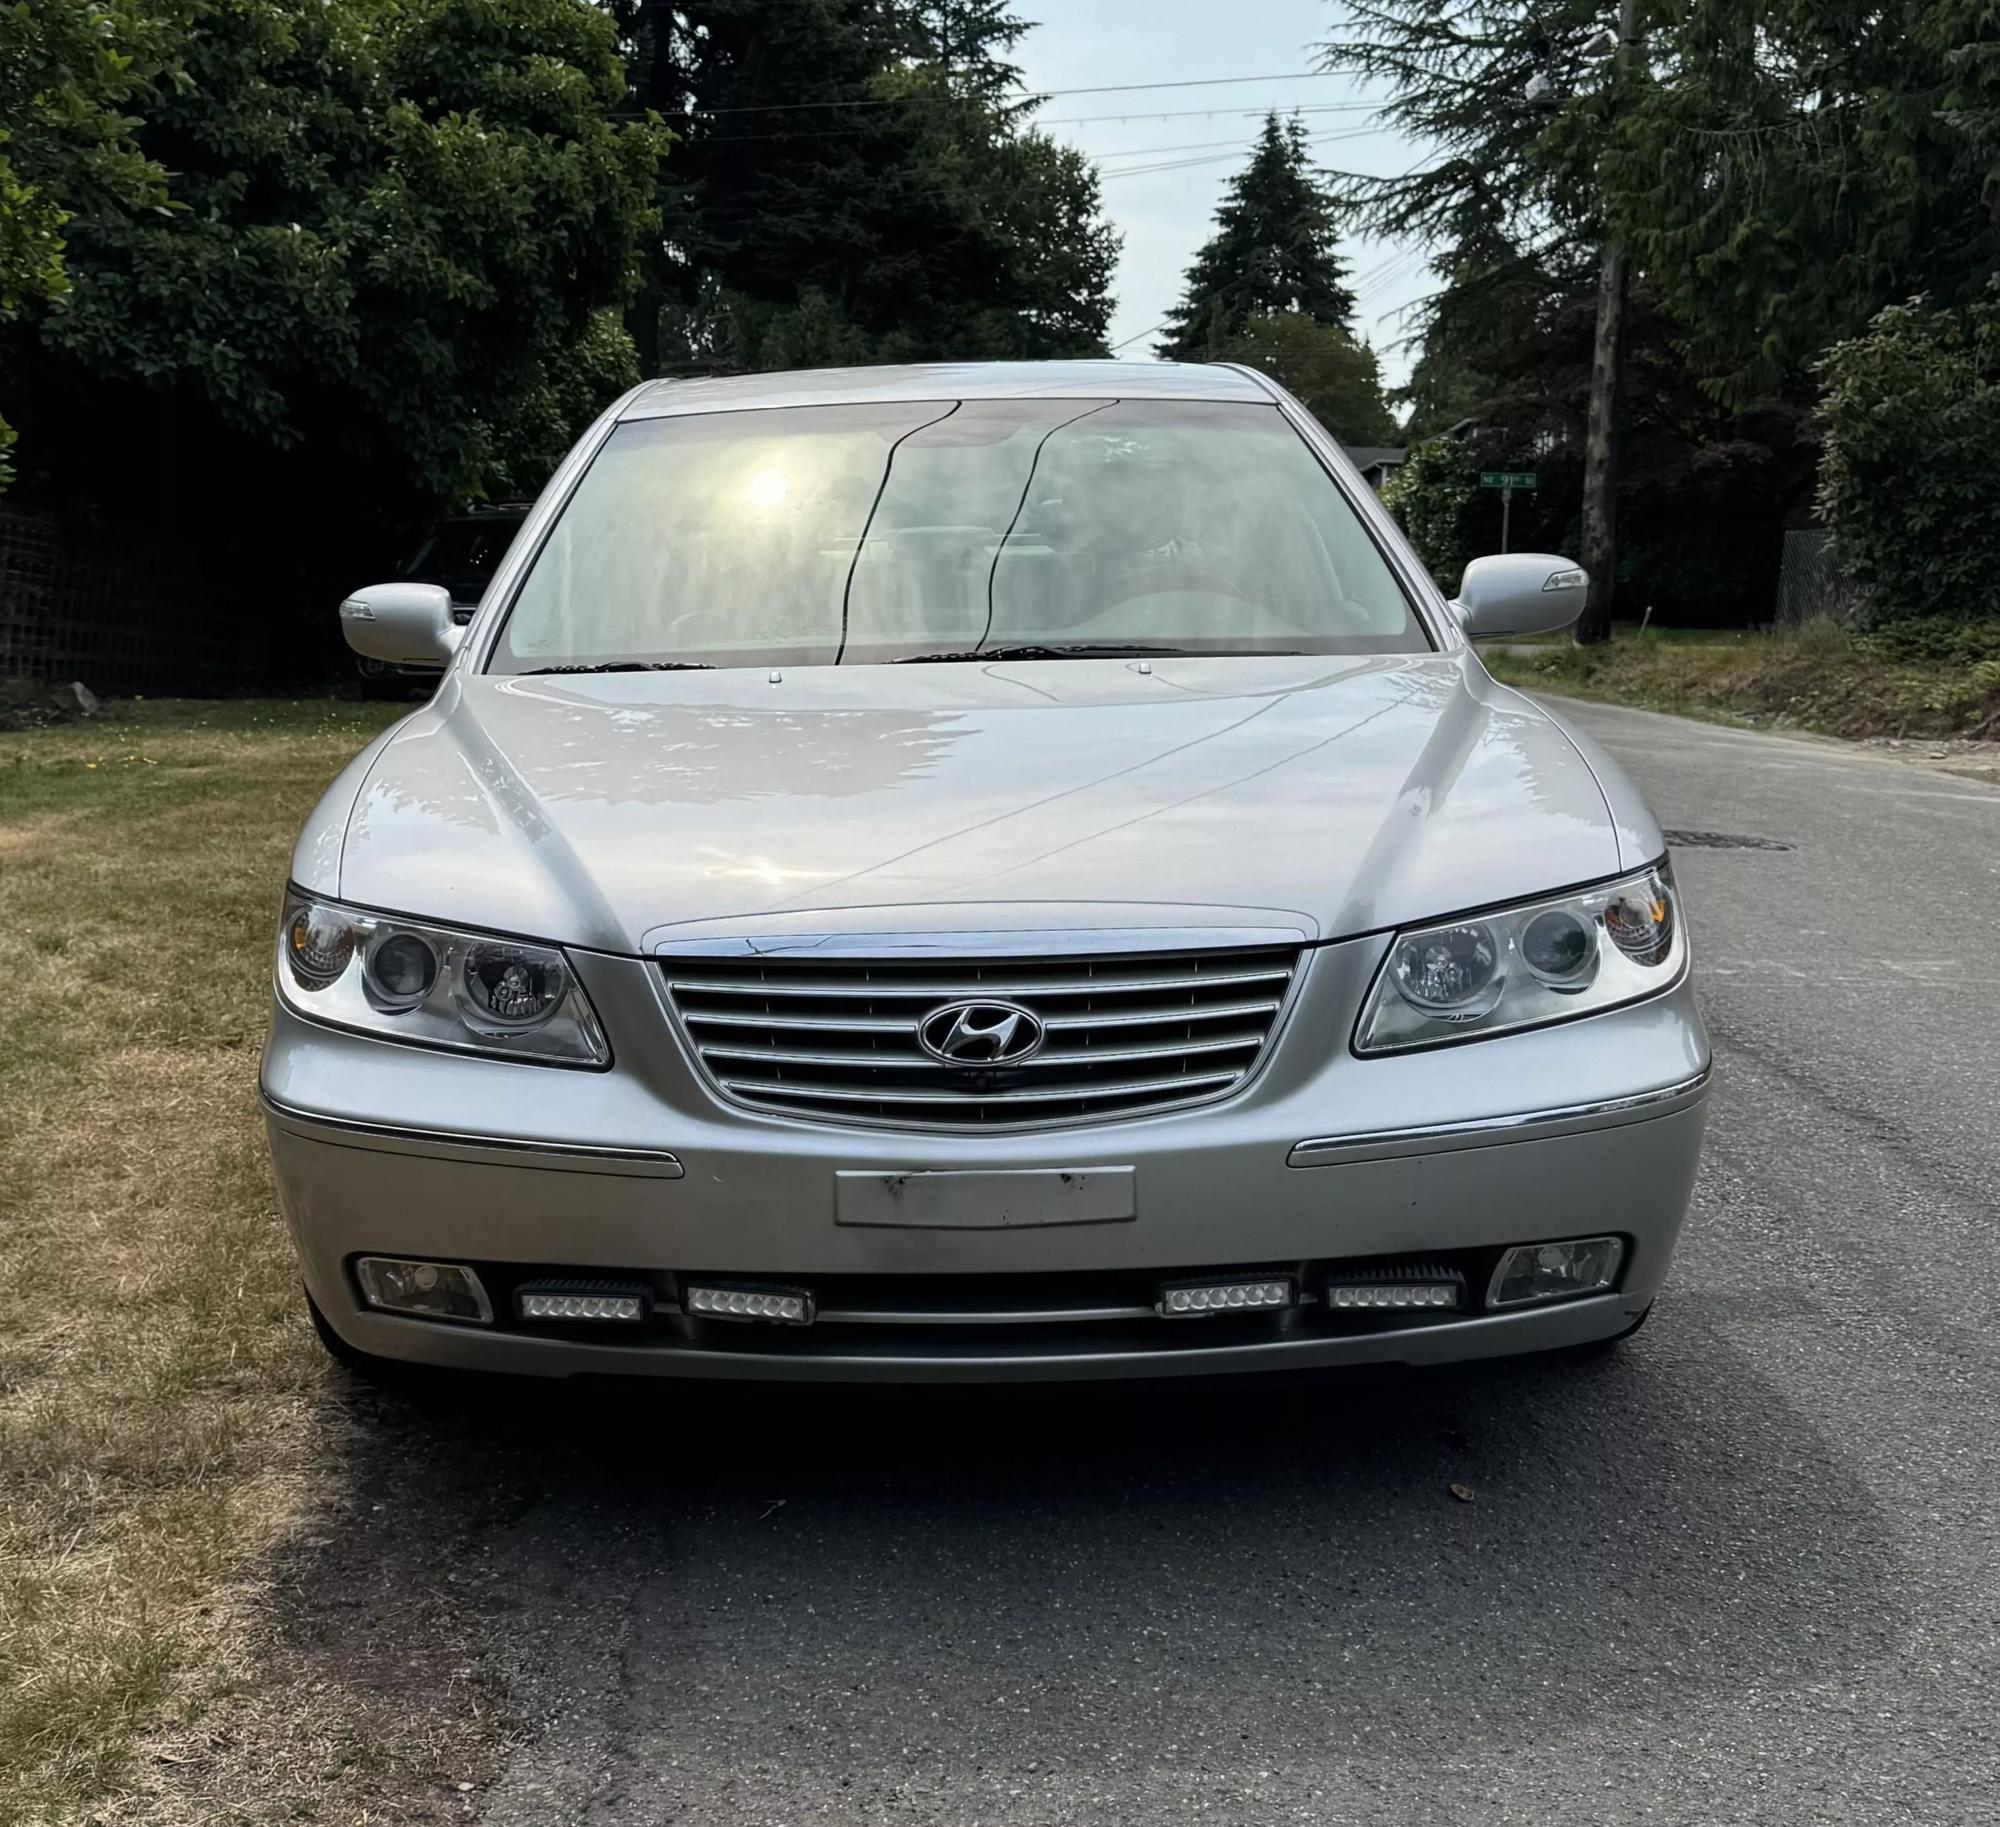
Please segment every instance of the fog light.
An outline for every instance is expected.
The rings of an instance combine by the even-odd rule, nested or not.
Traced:
[[[651,1291],[639,1284],[581,1280],[525,1284],[515,1290],[516,1310],[521,1319],[546,1322],[584,1321],[636,1323],[647,1319],[651,1309]]]
[[[1461,1273],[1441,1264],[1419,1263],[1406,1266],[1389,1266],[1353,1271],[1328,1278],[1323,1289],[1325,1304],[1333,1311],[1433,1311],[1461,1309],[1465,1301],[1465,1282]]]
[[[1219,1283],[1193,1283],[1161,1287],[1156,1310],[1164,1317],[1196,1317],[1227,1313],[1265,1312],[1289,1308],[1296,1304],[1296,1288],[1289,1277],[1257,1277]]]
[[[1517,1247],[1504,1253],[1491,1281],[1487,1299],[1490,1307],[1530,1304],[1605,1291],[1614,1285],[1625,1250],[1621,1239],[1607,1236]]]
[[[703,1318],[797,1325],[812,1324],[815,1311],[812,1296],[805,1289],[753,1284],[703,1284],[687,1286],[683,1294],[686,1311]]]
[[[493,1316],[488,1297],[475,1270],[465,1265],[362,1256],[355,1263],[356,1276],[367,1304],[373,1308],[437,1319],[490,1323]]]

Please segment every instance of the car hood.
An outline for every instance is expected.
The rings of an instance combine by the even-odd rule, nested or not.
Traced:
[[[1562,726],[1458,652],[1409,656],[1114,660],[526,677],[454,676],[382,744],[324,830],[300,840],[300,880],[362,904],[609,951],[644,952],[677,940],[735,935],[1160,927],[1278,927],[1318,939],[1352,935],[1610,875],[1645,859],[1624,854],[1597,775]]]

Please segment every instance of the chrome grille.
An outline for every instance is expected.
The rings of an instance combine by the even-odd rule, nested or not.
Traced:
[[[903,1128],[1027,1127],[1146,1114],[1223,1097],[1240,1085],[1259,1061],[1292,986],[1301,948],[1286,946],[1053,958],[662,957],[669,998],[708,1079],[728,1099],[751,1108],[842,1123],[885,1124]],[[1040,1050],[1016,1064],[970,1066],[936,1060],[918,1042],[924,1016],[951,1002],[980,998],[1017,1002],[1038,1016],[1046,1035]]]

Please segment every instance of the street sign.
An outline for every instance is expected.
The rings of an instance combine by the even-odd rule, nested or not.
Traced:
[[[1534,472],[1507,472],[1487,471],[1480,474],[1481,487],[1502,491],[1501,552],[1510,551],[1511,517],[1511,497],[1516,490],[1536,490],[1538,478]]]

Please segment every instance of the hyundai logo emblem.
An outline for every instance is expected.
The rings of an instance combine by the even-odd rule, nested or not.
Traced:
[[[922,1016],[917,1032],[919,1043],[932,1057],[951,1065],[982,1066],[1022,1063],[1040,1049],[1046,1036],[1042,1019],[1023,1006],[1005,1001],[967,1000],[942,1005]]]

